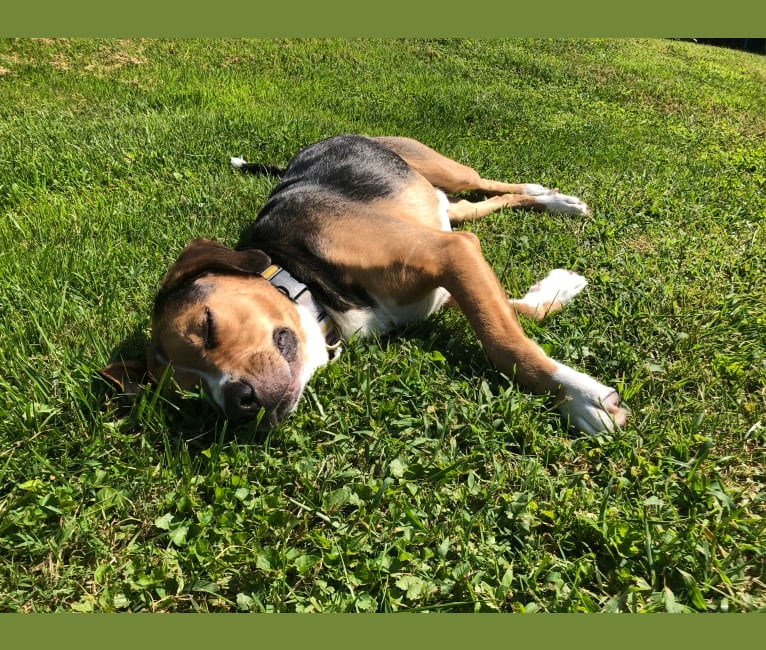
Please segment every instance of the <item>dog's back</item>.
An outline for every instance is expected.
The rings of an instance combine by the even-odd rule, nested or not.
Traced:
[[[371,138],[357,135],[341,135],[317,142],[302,149],[293,159],[240,244],[240,248],[258,248],[266,252],[276,264],[289,268],[293,275],[307,285],[321,303],[336,312],[345,312],[352,309],[372,309],[377,303],[364,287],[357,283],[344,281],[343,274],[328,253],[326,242],[339,232],[368,217],[378,219],[382,216],[372,209],[376,201],[390,199],[405,191],[418,175],[398,154]],[[365,247],[376,243],[365,241],[360,243]]]

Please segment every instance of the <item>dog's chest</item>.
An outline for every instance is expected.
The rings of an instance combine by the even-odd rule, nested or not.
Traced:
[[[442,307],[449,297],[447,289],[439,287],[420,300],[409,304],[401,305],[389,299],[382,299],[373,295],[376,306],[370,309],[352,309],[342,312],[327,309],[341,337],[347,340],[352,336],[367,336],[374,333],[385,333],[411,323],[423,320]],[[449,202],[447,197],[441,190],[435,189],[439,203],[438,210],[439,222],[442,230],[450,232],[451,228],[448,214]]]
[[[449,296],[448,292],[442,288],[437,288],[420,300],[410,304],[400,305],[392,301],[376,299],[377,307],[370,309],[352,309],[342,312],[327,310],[342,338],[347,340],[353,336],[366,336],[376,333],[385,333],[417,321],[423,320],[442,307]]]

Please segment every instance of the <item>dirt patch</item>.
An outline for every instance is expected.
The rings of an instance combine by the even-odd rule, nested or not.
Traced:
[[[84,66],[84,70],[97,73],[106,73],[126,67],[131,66],[140,66],[146,64],[147,60],[143,52],[143,48],[141,42],[121,40],[116,42],[117,48],[113,48],[111,43],[105,47],[99,48],[99,52],[103,57]]]
[[[61,70],[69,70],[70,66],[65,55],[62,53],[56,53],[51,60],[50,64],[54,69]]]
[[[65,71],[71,70],[84,72],[100,76],[106,76],[115,71],[128,67],[142,66],[148,62],[144,52],[144,44],[146,39],[137,40],[127,39],[97,41],[97,47],[93,49],[77,39],[57,39],[41,38],[32,40],[37,44],[51,50],[48,61],[49,65],[56,70]]]
[[[119,67],[126,65],[144,65],[147,61],[145,56],[132,54],[124,51],[120,51],[111,56],[110,62]]]
[[[60,42],[66,42],[70,39],[64,38],[57,39],[51,38],[32,38],[31,41],[50,46]]]

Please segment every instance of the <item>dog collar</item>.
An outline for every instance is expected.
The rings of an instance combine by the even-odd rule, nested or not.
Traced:
[[[307,286],[297,280],[285,269],[273,264],[260,274],[280,291],[295,303],[305,306],[315,318],[325,339],[331,360],[342,342],[338,334],[334,323],[326,311],[314,298]]]

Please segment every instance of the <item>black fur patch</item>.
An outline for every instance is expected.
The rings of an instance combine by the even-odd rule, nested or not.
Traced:
[[[197,304],[204,301],[211,291],[210,285],[196,282],[191,282],[171,291],[160,291],[155,297],[152,314],[152,319],[157,321],[169,308],[174,311],[183,309],[192,304]]]
[[[285,268],[297,279],[308,286],[315,298],[326,307],[341,312],[354,308],[372,308],[376,303],[363,287],[343,282],[339,270],[326,260],[320,249],[319,233],[324,229],[333,227],[332,221],[343,217],[354,210],[354,205],[394,195],[409,182],[412,172],[405,161],[394,152],[375,141],[362,136],[346,135],[331,138],[312,144],[300,151],[290,163],[280,184],[275,188],[250,229],[240,241],[239,249],[258,248],[268,254],[275,263]]]

